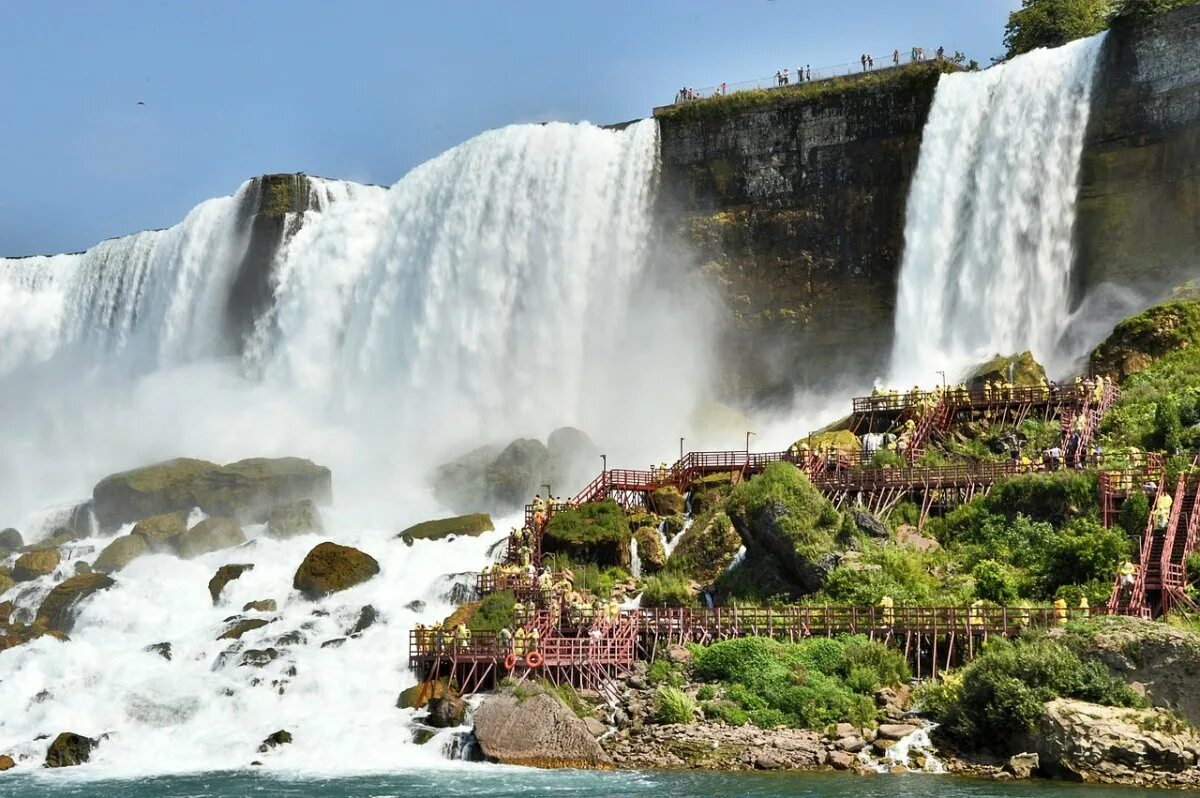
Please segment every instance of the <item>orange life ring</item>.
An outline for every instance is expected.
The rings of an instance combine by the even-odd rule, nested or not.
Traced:
[[[516,665],[517,660],[516,653],[510,652],[505,658],[504,663],[504,667],[509,671],[513,670]]]
[[[544,658],[538,651],[532,651],[525,657],[525,662],[528,667],[534,669],[539,667],[543,664]]]

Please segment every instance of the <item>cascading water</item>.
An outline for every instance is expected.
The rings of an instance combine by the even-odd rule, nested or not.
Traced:
[[[1096,63],[1104,35],[1049,50],[1037,50],[982,72],[942,76],[923,135],[918,166],[909,195],[890,378],[894,385],[929,384],[936,369],[944,369],[951,378],[990,356],[1028,350],[1053,369],[1065,366],[1071,354],[1060,351],[1060,342],[1068,321],[1068,292],[1073,255],[1072,239],[1080,160]]]
[[[247,247],[246,192],[201,204],[175,228],[111,240],[80,254],[0,261],[0,527],[17,524],[32,542],[47,533],[69,498],[84,497],[105,474],[184,454],[224,462],[251,456],[300,455],[331,467],[335,504],[325,515],[326,534],[278,541],[249,526],[247,545],[189,560],[148,554],[114,575],[116,586],[87,599],[67,644],[45,637],[5,652],[0,707],[0,752],[29,755],[18,767],[36,769],[52,734],[109,735],[94,757],[99,772],[143,773],[241,767],[258,758],[268,765],[330,772],[437,761],[438,750],[410,744],[409,713],[395,709],[396,693],[414,680],[406,667],[408,631],[414,623],[441,620],[452,607],[445,574],[480,568],[503,534],[406,546],[394,533],[441,510],[424,486],[424,474],[445,449],[576,423],[604,443],[614,457],[648,425],[686,415],[681,398],[703,392],[703,320],[667,276],[649,235],[657,152],[656,126],[648,121],[616,133],[585,125],[518,126],[483,134],[415,170],[389,189],[314,180],[313,210],[288,220],[288,235],[270,268],[272,294],[247,339],[231,341],[224,319]],[[381,574],[364,584],[312,604],[292,590],[292,576],[305,553],[323,538],[360,548],[380,561]],[[109,539],[83,539],[56,573],[6,591],[24,618],[79,559],[90,563]],[[279,604],[234,652],[217,636],[246,603],[266,598]],[[219,565],[253,563],[213,607],[205,586]],[[343,639],[367,603],[382,618],[356,639]],[[258,743],[278,728],[292,732],[294,744],[258,755]],[[272,648],[278,657],[261,668],[242,662],[245,651]],[[171,642],[170,661],[145,647]],[[501,531],[520,521],[496,519]]]

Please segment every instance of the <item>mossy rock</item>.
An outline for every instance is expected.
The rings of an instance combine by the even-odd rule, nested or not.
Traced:
[[[702,584],[712,584],[729,566],[742,544],[742,540],[727,517],[721,514],[706,518],[698,519],[677,543],[667,563],[669,570]]]
[[[809,446],[813,451],[823,446],[827,448],[831,447],[840,451],[858,451],[861,447],[861,442],[855,434],[846,429],[837,429],[817,433],[794,442],[796,446]]]
[[[5,550],[10,552],[19,550],[23,547],[24,543],[22,536],[15,528],[6,528],[0,532],[0,550]]]
[[[641,562],[643,575],[650,575],[659,572],[666,564],[666,554],[657,530],[651,527],[641,527],[634,534],[634,538],[637,542],[639,558]]]
[[[193,486],[196,503],[207,515],[231,517],[241,523],[266,523],[275,508],[307,499],[319,505],[328,505],[332,500],[332,483],[329,469],[302,458],[287,457],[283,458],[251,458],[210,470],[198,476]]]
[[[520,508],[541,490],[541,486],[550,476],[550,453],[546,446],[536,439],[518,439],[509,444],[485,470],[484,479],[489,499],[493,506],[505,508]]]
[[[271,620],[259,618],[249,618],[232,618],[231,625],[227,627],[216,640],[240,640],[243,635],[249,632],[263,627],[271,623]]]
[[[28,552],[20,556],[15,562],[12,573],[12,579],[16,582],[31,581],[50,574],[59,566],[61,559],[58,548],[48,548]]]
[[[230,582],[239,578],[244,574],[254,569],[254,563],[241,563],[239,564],[227,564],[219,567],[208,583],[208,588],[213,604],[217,604],[226,585]]]
[[[970,390],[980,390],[986,382],[1006,382],[1011,381],[1015,387],[1031,387],[1042,385],[1047,377],[1044,367],[1035,360],[1031,352],[1026,351],[1019,354],[1004,356],[998,355],[978,366],[966,375],[964,381]]]
[[[15,586],[16,582],[10,577],[4,574],[0,573],[0,595],[4,594],[8,590]]]
[[[673,486],[665,486],[657,489],[651,494],[650,503],[656,514],[663,516],[681,515],[685,509],[685,497]]]
[[[723,501],[727,493],[714,489],[709,489],[691,493],[691,507],[692,513],[698,516],[708,513],[718,507]]]
[[[119,571],[137,558],[149,552],[149,547],[145,537],[129,534],[115,539],[99,554],[93,565],[93,570],[102,573],[113,573]]]
[[[1106,339],[1091,354],[1090,363],[1092,371],[1121,381],[1146,368],[1155,360],[1171,352],[1190,345],[1200,345],[1200,301],[1175,301],[1158,305],[1120,322]]]
[[[94,510],[102,529],[111,530],[123,524],[161,514],[189,510],[197,504],[193,488],[198,478],[220,468],[216,463],[196,459],[180,458],[108,476],[97,484],[93,491]]]
[[[200,522],[184,533],[170,538],[171,543],[178,556],[184,559],[191,559],[209,553],[237,546],[246,542],[244,532],[234,520],[226,517],[213,517]]]
[[[450,536],[466,536],[475,537],[495,529],[490,515],[481,513],[421,522],[400,532],[396,537],[410,544],[417,540],[440,540]]]
[[[603,567],[617,566],[628,570],[630,563],[629,542],[632,536],[624,510],[612,499],[587,504],[575,509],[557,510],[547,525],[542,542],[543,552],[550,554],[565,554],[574,562],[591,562]]]
[[[421,682],[402,691],[399,696],[397,703],[397,708],[422,710],[430,701],[443,698],[448,696],[453,697],[457,695],[449,685],[447,679],[437,679]]]
[[[49,768],[57,768],[75,766],[87,763],[90,759],[90,755],[99,744],[98,740],[70,732],[63,732],[56,737],[47,750],[44,767]]]
[[[37,623],[44,623],[49,631],[64,633],[70,632],[73,627],[79,604],[96,592],[109,588],[115,584],[114,580],[105,574],[97,573],[89,573],[71,577],[53,588],[40,605],[36,615]]]
[[[312,549],[298,568],[293,581],[293,587],[309,600],[316,600],[333,593],[353,587],[370,579],[381,571],[378,562],[368,554],[352,547],[343,546],[330,542],[324,542]]]
[[[153,553],[174,552],[174,548],[170,541],[177,536],[187,532],[186,514],[181,512],[156,515],[139,521],[133,528],[130,534],[141,538],[146,542],[148,550]]]
[[[74,530],[67,527],[57,527],[52,530],[50,535],[35,543],[29,544],[24,547],[25,552],[50,550],[59,548],[80,538]]]
[[[324,535],[324,525],[319,511],[314,501],[309,498],[286,504],[272,510],[267,523],[267,535],[280,540],[307,534]]]

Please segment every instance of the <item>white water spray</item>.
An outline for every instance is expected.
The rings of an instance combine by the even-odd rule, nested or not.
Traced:
[[[953,377],[991,356],[1028,350],[1054,370],[1065,365],[1071,353],[1060,352],[1060,340],[1068,322],[1068,298],[1079,168],[1095,66],[1104,35],[1049,50],[1037,50],[980,73],[942,76],[923,135],[919,163],[909,196],[890,379],[894,385],[928,384],[937,368]]]

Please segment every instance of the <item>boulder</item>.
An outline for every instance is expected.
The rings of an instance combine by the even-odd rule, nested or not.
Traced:
[[[817,552],[799,549],[794,529],[798,528],[796,511],[783,501],[769,500],[760,508],[745,513],[737,512],[731,513],[730,518],[748,549],[756,548],[768,554],[779,576],[786,581],[794,593],[804,596],[819,591],[827,575],[837,564],[826,556],[829,552],[821,552],[821,557],[813,557]],[[805,514],[803,524],[812,526],[812,519],[821,524],[820,518]],[[831,524],[826,524],[832,547],[832,536],[837,528]],[[838,516],[835,510],[831,517]],[[822,496],[820,503],[826,503]]]
[[[15,528],[7,528],[0,531],[0,550],[5,550],[10,552],[19,550],[23,547],[24,543],[22,536]]]
[[[1028,351],[1008,356],[997,355],[974,369],[969,373],[964,381],[970,390],[980,390],[985,382],[1010,381],[1017,387],[1031,387],[1041,385],[1047,379],[1044,367],[1035,360],[1031,352]]]
[[[546,526],[542,541],[543,552],[550,554],[566,554],[575,562],[586,562],[595,563],[602,568],[617,566],[626,569],[630,567],[630,541],[632,537],[624,510],[612,499],[583,505],[577,509],[562,509],[555,512]]]
[[[484,471],[484,480],[490,505],[497,508],[508,509],[520,508],[542,489],[541,485],[548,480],[553,481],[550,472],[550,456],[546,446],[536,439],[518,439],[508,445]]]
[[[421,682],[402,691],[397,701],[397,708],[404,709],[423,709],[429,702],[447,695],[456,695],[444,679]]]
[[[293,587],[309,600],[316,600],[332,593],[350,588],[368,580],[380,572],[379,563],[371,556],[355,548],[324,542],[312,549],[306,556],[294,576]]]
[[[482,498],[486,501],[488,493],[485,478],[486,470],[499,454],[499,450],[492,446],[482,446],[436,468],[432,480],[434,494],[440,504],[459,512],[477,508]]]
[[[378,612],[372,605],[365,605],[361,609],[355,625],[347,632],[347,636],[356,636],[362,633],[375,624],[379,618]]]
[[[686,501],[683,495],[673,486],[665,486],[659,488],[652,493],[650,499],[651,506],[656,514],[663,516],[678,515],[684,513]]]
[[[856,754],[863,750],[868,744],[863,738],[853,734],[849,735],[843,736],[836,740],[835,744],[835,748],[839,751],[851,754]]]
[[[197,504],[193,488],[197,478],[218,468],[217,464],[197,459],[179,458],[109,476],[100,481],[93,490],[94,510],[101,529],[112,530],[124,523],[133,522],[156,515],[189,510]]]
[[[79,575],[91,573],[95,570],[90,564],[83,560],[77,560],[72,565],[72,571],[73,575]]]
[[[16,583],[13,579],[0,572],[0,595],[1,595],[13,587]]]
[[[254,601],[248,603],[243,606],[243,612],[257,612],[272,613],[277,611],[277,604],[275,600],[270,599]]]
[[[211,517],[200,522],[185,532],[170,539],[172,547],[180,558],[190,559],[245,543],[246,539],[242,529],[235,521],[227,517]]]
[[[93,570],[103,573],[113,573],[119,571],[135,559],[149,552],[149,548],[146,538],[129,534],[115,539],[101,551],[94,563]]]
[[[266,619],[256,618],[247,619],[239,618],[234,618],[232,624],[216,639],[221,640],[239,640],[244,634],[267,625],[271,621]]]
[[[44,623],[47,629],[52,632],[67,633],[72,630],[79,605],[94,593],[108,588],[115,584],[114,580],[105,574],[97,573],[90,573],[71,577],[53,588],[40,605],[36,615],[37,623]]]
[[[1039,757],[1037,753],[1020,753],[1010,757],[1005,767],[1005,771],[1011,774],[1016,778],[1021,779],[1027,779],[1032,777],[1039,767]]]
[[[254,565],[250,563],[243,563],[239,564],[227,564],[219,567],[208,583],[208,589],[214,605],[218,603],[222,592],[228,583],[239,578],[246,572],[253,570]]]
[[[828,753],[828,762],[833,769],[844,771],[856,769],[857,765],[857,756],[844,750],[836,750]]]
[[[293,737],[287,730],[279,730],[266,737],[258,748],[258,753],[265,753],[279,746],[292,743]]]
[[[726,516],[719,514],[706,524],[701,523],[693,524],[676,543],[668,562],[672,570],[702,584],[711,584],[728,569],[742,544],[741,538]]]
[[[249,649],[243,653],[240,665],[243,667],[250,667],[261,668],[278,658],[280,653],[275,647],[269,647],[265,649]]]
[[[56,548],[31,551],[23,554],[17,559],[12,572],[12,578],[14,582],[21,582],[30,581],[53,573],[60,563],[60,554]]]
[[[426,721],[429,725],[435,728],[453,728],[463,725],[466,717],[468,707],[466,701],[459,697],[451,695],[444,695],[428,702],[428,717]]]
[[[1047,703],[1035,734],[1025,741],[1026,750],[1039,754],[1039,766],[1052,774],[1085,781],[1156,783],[1163,785],[1195,785],[1197,754],[1200,750],[1200,734],[1186,723],[1159,711],[1110,707],[1067,699],[1057,699]]]
[[[554,768],[608,768],[612,766],[611,759],[601,748],[583,721],[572,712],[556,694],[537,685],[525,684],[519,689],[503,688],[487,697],[475,714],[475,736],[483,757],[489,761],[505,764]]]
[[[886,540],[889,536],[888,528],[883,522],[867,511],[855,508],[850,511],[855,527],[863,534],[878,540]]]
[[[80,765],[89,761],[91,753],[99,744],[98,740],[70,732],[63,732],[56,737],[49,747],[47,752],[44,766],[48,768],[56,768]]]
[[[5,755],[0,755],[0,773],[15,768],[15,762],[11,756]]]
[[[1090,355],[1090,372],[1121,381],[1147,367],[1155,360],[1173,351],[1195,344],[1200,336],[1200,301],[1170,301],[1150,308],[1117,324],[1110,335]]]
[[[208,515],[230,517],[241,523],[267,523],[274,508],[308,499],[319,505],[328,505],[332,500],[331,470],[305,459],[289,457],[284,458],[254,458],[240,461],[203,472],[196,478],[193,488],[196,504]]]
[[[403,540],[410,545],[417,540],[439,540],[452,536],[465,536],[476,537],[485,532],[494,531],[494,526],[491,518],[488,514],[479,513],[428,521],[411,526],[399,533],[396,537]]]
[[[140,537],[146,542],[148,550],[153,553],[174,552],[174,548],[169,541],[187,531],[186,518],[186,513],[178,512],[155,515],[138,522],[131,531],[132,536]]]
[[[551,484],[583,485],[590,481],[596,471],[596,464],[600,457],[600,450],[585,432],[573,427],[562,427],[551,432],[547,440],[547,446],[550,460]]]
[[[940,549],[940,545],[935,539],[925,536],[914,526],[905,524],[899,526],[896,531],[896,541],[898,545],[904,546],[923,553],[928,553]]]
[[[633,534],[637,544],[639,558],[641,562],[642,575],[649,575],[659,572],[666,564],[666,553],[657,530],[651,527],[641,527]]]
[[[313,499],[305,499],[280,506],[271,511],[267,524],[267,535],[280,540],[307,534],[324,535],[324,525],[319,511]]]
[[[146,646],[143,650],[149,653],[154,653],[168,661],[172,661],[172,645],[168,642],[162,642]]]
[[[671,644],[667,647],[666,656],[671,663],[680,665],[692,663],[693,658],[692,652],[684,646],[677,644]]]
[[[885,724],[880,725],[877,730],[878,738],[889,739],[887,740],[897,741],[917,731],[919,727],[908,724]]]

